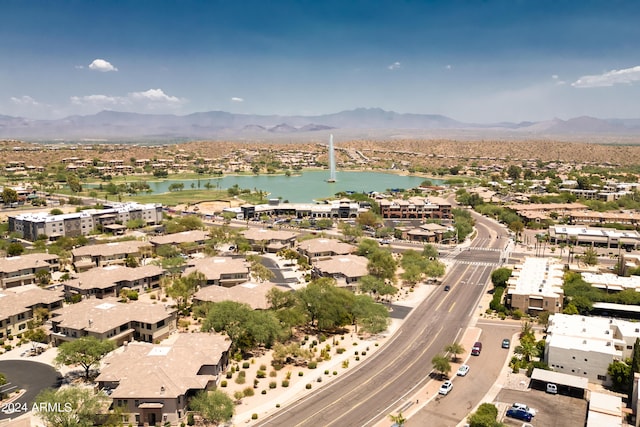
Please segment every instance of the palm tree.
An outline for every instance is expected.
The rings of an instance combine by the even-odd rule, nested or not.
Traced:
[[[460,343],[456,342],[445,347],[445,351],[450,353],[453,354],[453,358],[452,358],[454,362],[458,361],[458,354],[461,354],[465,352],[464,348]]]
[[[394,422],[398,427],[402,427],[405,425],[406,421],[401,412],[399,412],[398,415],[396,415],[390,414],[389,416],[392,422]]]

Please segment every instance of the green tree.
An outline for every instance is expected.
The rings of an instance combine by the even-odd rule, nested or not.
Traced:
[[[37,415],[50,427],[91,427],[96,425],[99,415],[102,414],[109,405],[110,399],[102,392],[95,393],[93,389],[84,387],[74,386],[56,389],[46,389],[40,392],[36,397],[34,402],[36,406],[54,407],[61,408],[60,410],[48,410],[38,411]]]
[[[370,210],[368,210],[359,214],[356,220],[357,224],[362,225],[360,226],[374,227],[378,226],[380,222],[380,218],[376,214]]]
[[[491,275],[491,280],[495,288],[496,287],[506,287],[508,279],[511,277],[512,271],[511,269],[502,267],[504,268],[499,268],[493,271]]]
[[[384,297],[387,295],[393,295],[398,292],[398,288],[392,285],[385,282],[384,280],[371,275],[366,275],[361,278],[359,282],[359,289],[361,292],[376,296],[377,297]]]
[[[454,362],[458,361],[458,355],[464,353],[465,351],[464,347],[459,343],[457,342],[453,342],[455,343],[450,344],[445,347],[445,351],[452,354],[453,356],[453,360]]]
[[[374,254],[381,250],[380,246],[378,242],[372,239],[363,239],[359,244],[356,251],[356,255],[363,256],[370,258]]]
[[[8,256],[10,257],[17,256],[21,255],[24,251],[25,249],[23,245],[17,242],[13,242],[8,245],[6,249],[7,255]]]
[[[376,302],[367,295],[356,295],[351,308],[351,313],[356,334],[358,323],[362,324],[362,329],[367,332],[373,334],[379,333],[384,331],[387,329],[390,320],[388,311],[386,307]]]
[[[62,215],[64,213],[61,209],[57,208],[52,208],[50,212],[51,215]]]
[[[447,377],[451,370],[451,366],[449,360],[449,358],[443,355],[439,354],[432,358],[432,362],[433,368],[436,372],[438,372],[441,377]]]
[[[335,280],[330,278],[320,278],[311,282],[304,288],[296,292],[300,302],[299,303],[303,311],[307,314],[310,324],[321,330],[327,330],[347,325],[351,323],[351,315],[348,308],[353,305],[354,294],[347,290],[335,286]]]
[[[376,277],[389,280],[395,283],[395,273],[397,268],[397,264],[390,251],[382,250],[377,250],[369,259],[367,267],[370,274]]]
[[[270,280],[275,277],[274,273],[271,270],[261,263],[261,258],[255,255],[251,255],[246,258],[250,261],[250,269],[251,275],[257,282],[262,282]]]
[[[186,312],[191,296],[197,291],[198,287],[205,283],[206,279],[203,273],[196,271],[185,276],[174,278],[170,286],[166,290],[167,295],[171,297],[175,300],[177,308],[180,312]]]
[[[607,372],[611,378],[612,382],[612,387],[615,391],[623,393],[627,393],[629,391],[631,383],[630,383],[633,373],[631,365],[631,360],[627,360],[623,361],[615,361],[611,363],[608,367]]]
[[[496,421],[497,420],[498,410],[495,405],[488,403],[482,403],[475,412],[470,415],[467,419],[470,427],[496,427],[504,425]]]
[[[5,205],[7,204],[14,203],[18,201],[18,193],[13,189],[6,186],[5,186],[1,194],[2,200]]]
[[[82,190],[82,185],[78,176],[74,174],[68,174],[66,178],[66,180],[67,184],[72,192],[77,193],[81,192]]]
[[[406,419],[402,414],[402,412],[400,412],[396,415],[390,414],[389,416],[392,422],[396,424],[399,427],[404,427],[405,423],[406,423]]]
[[[363,234],[362,228],[359,225],[353,226],[345,222],[341,222],[338,227],[346,240],[351,242],[362,236]]]
[[[56,365],[80,365],[85,371],[85,380],[89,381],[89,374],[91,367],[97,365],[105,355],[115,349],[115,342],[108,340],[101,340],[91,336],[78,338],[78,339],[60,344],[58,348],[58,353],[55,359]]]
[[[594,266],[598,264],[598,257],[597,252],[594,248],[590,247],[584,251],[584,252],[582,256],[582,261],[586,264],[590,266]]]
[[[422,255],[430,259],[437,259],[439,255],[438,250],[436,247],[430,244],[425,244],[424,249],[423,247]]]
[[[190,409],[199,413],[207,423],[217,424],[229,421],[234,416],[235,406],[232,398],[225,393],[219,390],[215,390],[210,392],[204,391],[198,392],[189,402],[189,407]]]

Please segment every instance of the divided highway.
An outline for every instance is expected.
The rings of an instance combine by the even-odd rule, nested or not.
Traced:
[[[442,283],[451,287],[450,292],[443,292],[444,285],[433,291],[405,320],[394,336],[377,352],[349,373],[315,393],[296,402],[258,424],[262,426],[371,426],[383,419],[413,398],[412,393],[430,380],[429,374],[432,370],[431,360],[437,354],[442,352],[445,346],[460,339],[464,330],[470,323],[493,270],[499,267],[502,255],[502,248],[508,241],[503,229],[494,222],[474,214],[478,234],[471,247],[448,255],[453,262]],[[460,402],[460,421],[466,414],[468,402]],[[478,392],[477,400],[482,399],[483,393]]]

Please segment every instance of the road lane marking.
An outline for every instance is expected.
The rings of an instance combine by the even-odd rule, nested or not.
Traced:
[[[451,312],[455,306],[456,304],[455,300],[448,311],[450,314]]]

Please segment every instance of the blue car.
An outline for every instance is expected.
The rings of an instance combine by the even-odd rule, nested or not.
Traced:
[[[529,422],[530,420],[531,422],[532,417],[531,413],[528,412],[522,409],[515,408],[511,408],[507,410],[506,415],[509,417]]]

